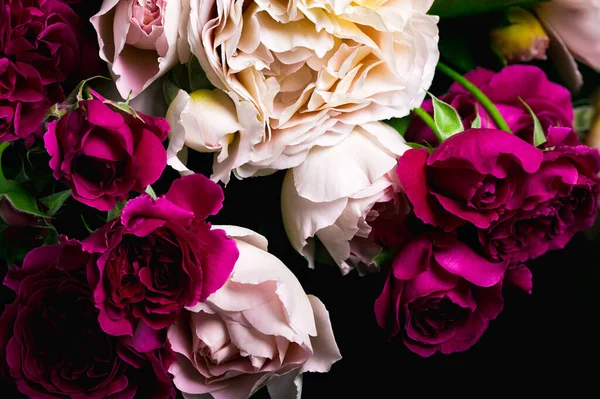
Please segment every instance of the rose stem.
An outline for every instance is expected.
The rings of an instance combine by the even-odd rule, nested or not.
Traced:
[[[502,130],[512,133],[509,127],[497,108],[489,98],[476,86],[459,73],[455,71],[444,63],[440,62],[437,65],[437,69],[441,72],[446,75],[459,84],[472,94],[475,98],[484,108],[491,117],[497,127]]]
[[[420,117],[424,122],[434,133],[439,143],[442,143],[444,140],[441,135],[436,125],[434,120],[429,113],[422,108],[416,108],[412,110],[416,115]]]

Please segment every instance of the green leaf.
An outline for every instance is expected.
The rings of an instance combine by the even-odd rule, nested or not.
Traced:
[[[583,105],[579,106],[574,106],[574,118],[573,127],[575,131],[580,132],[588,132],[592,126],[596,112],[594,106],[590,105]]]
[[[7,180],[2,172],[1,163],[3,153],[8,147],[11,144],[6,142],[1,144],[0,145],[0,199],[5,198],[10,202],[13,207],[20,211],[31,214],[43,217],[45,216],[39,209],[35,197],[28,192],[25,188],[13,180]]]
[[[387,124],[393,127],[400,135],[404,137],[405,134],[412,119],[412,114],[410,114],[402,118],[394,118],[387,120],[383,121]]]
[[[39,200],[42,204],[48,208],[48,215],[52,216],[62,207],[64,203],[71,195],[71,190],[67,190],[52,194]]]
[[[86,221],[83,215],[81,215],[81,219],[87,231],[91,234],[95,232],[96,230],[91,228]]]
[[[433,101],[434,113],[434,118],[435,124],[440,134],[440,143],[457,133],[464,131],[464,128],[460,117],[457,111],[450,105],[440,100],[435,96],[430,93],[429,94]]]
[[[183,64],[178,64],[170,71],[169,75],[169,79],[179,88],[187,92],[191,92],[190,88],[188,70],[187,66]]]
[[[81,81],[80,81],[73,91],[68,95],[66,102],[69,103],[75,103],[88,97],[89,93],[84,90],[85,86],[91,81],[95,79],[102,79],[111,81],[111,79],[107,77],[99,75],[97,75]]]
[[[477,104],[476,105],[475,110],[476,114],[476,118],[472,121],[471,126],[471,128],[478,129],[480,129],[482,125],[481,116],[479,112],[479,108]]]
[[[177,95],[179,91],[179,87],[178,87],[169,79],[164,79],[163,84],[163,94],[167,105],[170,105],[171,103]]]
[[[406,145],[414,149],[426,149],[431,153],[435,150],[434,148],[430,146],[426,146],[418,143],[411,142],[407,142]]]
[[[214,87],[210,82],[207,77],[198,60],[195,56],[192,56],[187,66],[188,68],[188,77],[190,85],[190,89],[192,92],[201,89],[213,89]]]
[[[52,245],[58,243],[58,233],[57,231],[53,226],[44,240],[44,245]]]
[[[532,118],[534,123],[534,133],[533,131],[534,146],[537,147],[547,142],[543,129],[539,120],[533,111],[527,103],[520,97],[518,97],[519,99],[524,105],[528,111]]]
[[[130,106],[127,102],[117,102],[109,100],[105,100],[104,103],[109,105],[131,115],[136,118],[145,123],[145,122],[139,115],[135,109]]]
[[[152,187],[150,185],[146,187],[145,192],[148,194],[155,200],[157,199],[157,196]]]
[[[433,15],[437,15],[441,17],[454,17],[478,14],[501,10],[513,6],[526,6],[545,1],[548,0],[436,0],[427,14]]]
[[[46,217],[39,209],[35,197],[26,191],[24,188],[13,181],[6,181],[11,184],[5,184],[0,187],[0,191],[5,191],[0,194],[0,199],[4,197],[9,201],[14,208],[20,211],[42,217]]]
[[[382,248],[379,254],[373,259],[373,263],[374,263],[379,266],[384,266],[391,263],[395,257],[397,252],[397,250],[390,248]]]
[[[108,212],[106,221],[108,222],[115,219],[120,216],[123,209],[125,207],[126,201],[122,201],[124,202],[117,202],[114,208]]]

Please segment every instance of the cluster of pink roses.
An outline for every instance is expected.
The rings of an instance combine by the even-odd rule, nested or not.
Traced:
[[[521,263],[540,256],[550,250],[563,248],[575,233],[590,228],[596,217],[599,194],[600,154],[581,144],[572,128],[572,111],[568,90],[547,81],[544,73],[535,67],[512,66],[496,74],[486,70],[477,70],[465,76],[494,101],[513,133],[499,130],[484,112],[478,113],[484,127],[470,128],[479,108],[471,94],[456,84],[441,98],[456,107],[466,129],[442,142],[434,149],[423,148],[407,150],[399,159],[396,171],[413,215],[424,224],[411,230],[412,236],[396,253],[385,288],[374,306],[379,326],[390,329],[391,336],[399,334],[410,349],[423,356],[429,356],[438,351],[445,353],[467,350],[480,338],[491,320],[495,319],[503,307],[502,286],[509,282],[531,293],[531,272]],[[519,99],[524,99],[536,113],[547,138],[542,148],[535,148],[533,136],[534,120]],[[416,121],[406,134],[411,138],[435,143],[432,131],[420,121]],[[434,109],[430,101],[423,108]]]
[[[244,398],[266,384],[282,399],[295,395],[301,373],[307,371],[326,372],[340,357],[325,306],[315,297],[306,295],[293,274],[278,259],[267,253],[266,240],[252,231],[232,226],[213,227],[204,219],[220,211],[224,192],[203,175],[192,175],[174,181],[167,194],[156,199],[143,195],[129,201],[120,215],[82,241],[62,238],[60,244],[36,248],[26,256],[22,266],[9,271],[4,283],[16,292],[16,299],[0,316],[0,352],[6,360],[5,366],[19,391],[32,397],[102,398],[107,397],[140,398],[176,398],[175,386],[189,394],[210,394],[214,397]]]

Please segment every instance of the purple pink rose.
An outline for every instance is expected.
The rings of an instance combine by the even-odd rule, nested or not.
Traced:
[[[44,139],[46,148],[51,157],[50,163],[54,178],[64,181],[72,190],[73,197],[83,203],[103,211],[111,210],[118,201],[124,201],[131,190],[140,192],[159,178],[166,165],[166,151],[162,144],[170,130],[166,119],[149,116],[138,112],[136,116],[120,110],[92,91],[92,99],[79,101],[78,107],[68,112],[60,119],[49,124]]]
[[[479,231],[480,240],[487,254],[493,259],[505,259],[514,258],[522,262],[535,258],[551,250],[563,248],[577,232],[585,230],[592,226],[597,215],[599,188],[600,156],[597,150],[582,145],[574,147],[564,146],[544,152],[544,159],[539,170],[534,174],[526,176],[520,183],[520,206],[503,215],[486,229]]]
[[[3,0],[0,5],[3,14],[8,17],[0,19],[0,141],[11,141],[19,139],[26,139],[33,135],[42,133],[42,120],[48,108],[53,104],[64,99],[61,83],[79,71],[91,72],[90,63],[98,58],[92,56],[91,47],[80,32],[81,24],[79,17],[68,5],[59,0]]]
[[[503,308],[502,285],[509,265],[508,261],[492,262],[479,255],[467,245],[457,240],[455,236],[442,233],[432,233],[415,237],[398,252],[392,264],[392,269],[382,292],[375,302],[375,313],[378,324],[389,332],[391,338],[400,334],[408,348],[419,355],[426,357],[438,352],[446,354],[467,350],[475,344],[486,330],[491,320],[495,319]],[[531,291],[531,273],[523,266],[515,266],[506,274],[518,286]]]
[[[112,335],[136,336],[139,330],[159,332],[172,324],[183,307],[196,305],[199,301],[203,301],[226,282],[238,257],[238,252],[235,242],[227,237],[224,231],[213,229],[205,220],[208,216],[216,214],[222,205],[223,193],[219,186],[202,175],[189,175],[175,181],[166,195],[153,200],[150,196],[144,195],[129,201],[123,210],[121,217],[107,224],[83,242],[83,249],[92,254],[88,267],[88,278],[93,291],[94,302],[100,313],[99,319],[102,329]]]
[[[410,149],[398,161],[397,173],[417,216],[424,222],[441,228],[446,231],[451,231],[467,223],[471,223],[481,229],[486,229],[508,210],[513,210],[519,207],[519,191],[528,175],[537,171],[542,163],[543,152],[512,134],[500,130],[490,129],[469,129],[443,142],[431,155],[426,149]]]
[[[572,128],[574,116],[570,92],[565,88],[549,81],[544,72],[535,66],[513,65],[504,68],[499,72],[478,68],[466,74],[465,78],[478,87],[496,106],[514,134],[533,144],[533,121],[528,111],[518,97],[523,99],[532,109],[541,122],[543,130],[550,135],[549,127]],[[470,127],[478,112],[482,120],[482,128],[497,128],[492,120],[482,107],[470,93],[456,82],[450,88],[448,93],[439,98],[453,106],[462,118],[465,129]],[[432,130],[427,127],[420,118],[414,118],[406,134],[406,140],[416,142],[426,141],[434,146],[438,143]],[[577,134],[570,129],[553,131],[552,138],[548,138],[547,148],[561,143],[567,145],[578,145]],[[421,107],[433,115],[432,100],[426,100]]]
[[[3,283],[16,292],[16,300],[7,307],[0,318],[0,358],[20,392],[32,398],[56,399],[145,398],[151,397],[174,398],[175,392],[168,369],[175,359],[165,338],[161,340],[147,340],[144,331],[128,339],[119,339],[104,333],[98,322],[98,311],[95,307],[92,293],[86,279],[86,265],[89,255],[82,251],[78,243],[68,242],[61,244],[37,248],[27,255],[22,266],[10,270]]]

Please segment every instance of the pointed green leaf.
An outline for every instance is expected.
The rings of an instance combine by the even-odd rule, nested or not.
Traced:
[[[539,120],[533,111],[527,103],[519,96],[519,99],[524,105],[528,111],[532,118],[534,123],[534,130],[533,134],[534,146],[537,147],[547,142],[543,129]]]
[[[152,187],[150,185],[148,186],[147,186],[145,190],[147,194],[149,194],[155,201],[157,198],[157,196]]]
[[[44,241],[44,245],[52,245],[58,243],[58,234],[57,230],[53,227],[51,227],[49,232]]]
[[[479,108],[477,104],[476,105],[475,110],[476,114],[476,118],[472,121],[471,126],[471,128],[477,129],[481,128],[482,125],[481,116],[479,112]]]
[[[434,148],[430,146],[426,146],[418,143],[411,142],[407,142],[406,145],[414,149],[423,149],[421,148],[427,149],[431,154],[434,150]]]
[[[10,144],[10,143],[4,143],[0,144],[0,199],[5,197],[17,210],[27,213],[39,216],[45,216],[39,209],[35,197],[31,194],[22,186],[13,180],[7,180],[2,172],[1,161],[3,153]]]
[[[387,120],[383,121],[387,124],[393,127],[400,135],[404,137],[412,118],[412,114],[410,114],[402,118],[394,118]]]
[[[52,194],[39,200],[42,204],[48,208],[48,215],[52,216],[62,207],[64,203],[71,195],[71,190],[67,190]]]
[[[164,79],[163,82],[163,94],[167,105],[170,105],[171,103],[177,95],[179,91],[179,87],[178,87],[169,79]]]
[[[379,266],[384,266],[391,263],[394,259],[396,255],[397,251],[397,250],[390,248],[382,248],[378,255],[373,259],[373,263]]]
[[[114,208],[108,212],[107,219],[106,221],[108,222],[115,219],[120,216],[123,209],[125,207],[126,201],[122,201],[124,202],[117,202]]]
[[[8,190],[0,194],[0,200],[3,196],[9,201],[14,208],[20,211],[42,217],[46,217],[39,209],[35,197],[29,193],[21,186],[12,181],[7,181],[11,184],[5,184],[0,191]]]
[[[192,56],[187,66],[188,68],[188,76],[191,92],[201,89],[213,89],[214,87],[210,82],[205,73],[198,60],[195,56]]]
[[[435,96],[430,93],[429,94],[433,101],[434,113],[434,118],[435,124],[440,134],[440,141],[446,140],[453,135],[464,131],[461,119],[457,111],[450,105],[440,100]]]
[[[88,224],[83,215],[81,215],[81,219],[87,231],[91,234],[95,232],[96,230],[91,228]]]

